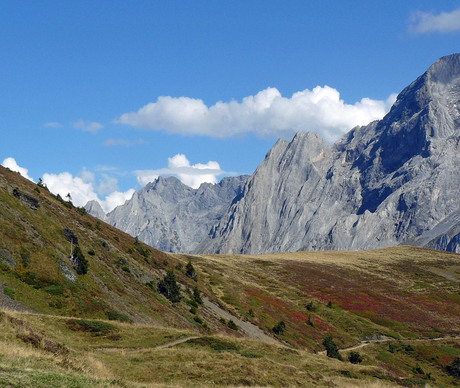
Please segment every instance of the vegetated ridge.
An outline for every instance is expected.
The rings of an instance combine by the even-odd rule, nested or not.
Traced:
[[[0,385],[28,387],[74,387],[115,386],[126,387],[155,384],[166,386],[213,386],[217,385],[290,386],[366,386],[380,384],[386,386],[424,384],[451,386],[456,384],[456,361],[460,354],[459,258],[457,254],[412,247],[400,247],[358,252],[301,252],[281,254],[244,256],[225,255],[193,256],[160,252],[73,206],[69,199],[64,199],[0,166],[0,371]]]

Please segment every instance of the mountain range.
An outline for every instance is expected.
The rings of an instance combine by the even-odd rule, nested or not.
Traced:
[[[217,185],[206,184],[194,191],[173,178],[160,178],[134,194],[132,199],[105,216],[94,204],[85,206],[90,213],[162,250],[202,253],[263,253],[306,250],[353,250],[385,247],[405,243],[460,252],[460,202],[460,54],[454,54],[440,59],[399,94],[389,113],[381,120],[353,129],[331,145],[314,133],[297,133],[291,141],[279,140],[250,177],[227,178]]]

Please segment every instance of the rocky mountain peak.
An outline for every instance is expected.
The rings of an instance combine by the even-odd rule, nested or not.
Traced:
[[[460,185],[460,155],[459,151],[460,133],[460,54],[455,54],[441,59],[401,92],[391,110],[383,119],[362,127],[356,127],[330,148],[322,138],[310,133],[298,133],[290,143],[281,141],[276,144],[250,179],[241,198],[213,228],[208,238],[197,248],[197,252],[242,253],[257,253],[317,249],[361,249],[389,246],[416,236],[433,227],[452,212],[459,209]]]

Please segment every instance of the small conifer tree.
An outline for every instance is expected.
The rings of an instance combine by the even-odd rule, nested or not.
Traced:
[[[186,266],[186,274],[188,277],[193,279],[196,276],[196,272],[193,265],[192,265],[191,261],[189,261]]]
[[[178,283],[177,284],[176,276],[173,270],[169,270],[166,274],[163,279],[159,281],[158,286],[158,291],[162,294],[173,303],[176,303],[180,301],[182,297],[181,298],[180,287]]]
[[[200,290],[199,289],[196,285],[193,290],[193,299],[199,304],[203,304],[203,302]]]
[[[73,258],[74,267],[77,273],[77,274],[82,275],[87,273],[89,268],[89,263],[87,259],[85,257],[79,246],[77,245],[74,250],[72,260]]]
[[[286,326],[284,322],[285,321],[281,321],[275,325],[272,329],[273,332],[278,335],[283,335],[285,330]]]
[[[343,359],[339,352],[338,346],[335,343],[332,336],[328,335],[322,342],[326,349],[327,355],[328,357],[332,358],[336,358],[342,361]]]

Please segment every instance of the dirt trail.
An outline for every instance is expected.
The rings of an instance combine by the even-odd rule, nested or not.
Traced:
[[[91,351],[110,353],[116,352],[129,353],[143,353],[158,349],[162,349],[172,347],[188,341],[193,339],[200,338],[199,336],[187,336],[189,337],[180,338],[176,340],[159,345],[146,348],[133,348],[111,347],[106,347],[96,348]]]
[[[340,349],[338,350],[344,352],[351,351],[362,348],[369,345],[373,343],[395,342],[399,340],[389,337],[385,337],[385,338],[373,340],[368,340],[362,341],[358,344],[350,347]],[[455,340],[460,339],[460,336],[455,336],[453,337],[448,336],[444,337],[429,338],[409,339],[404,339],[399,341],[406,342],[415,342],[430,341],[451,340]],[[320,355],[326,355],[326,350],[317,353]]]
[[[199,336],[192,336],[188,337],[182,338],[171,342],[160,345],[153,347],[153,349],[161,349],[165,348],[172,347],[179,344],[184,343],[190,340],[200,338]]]

